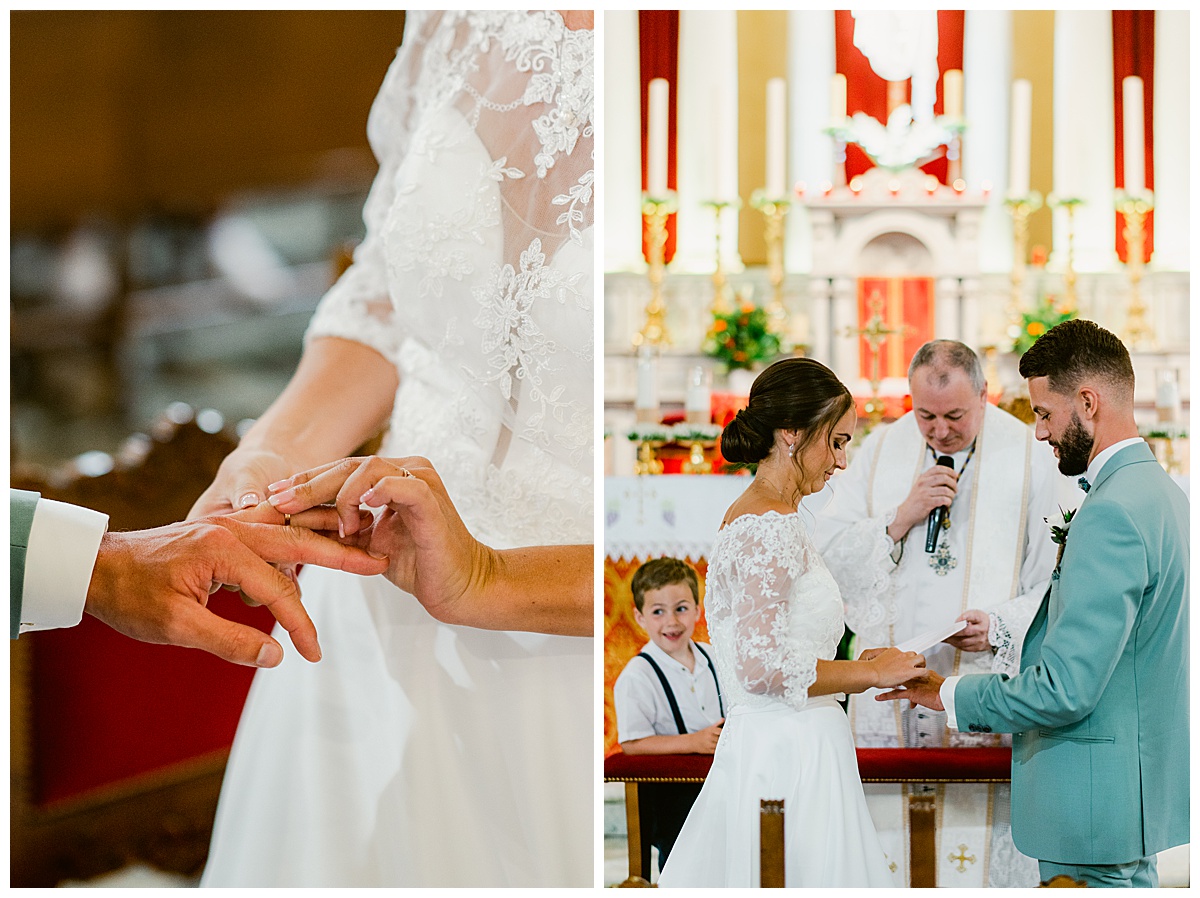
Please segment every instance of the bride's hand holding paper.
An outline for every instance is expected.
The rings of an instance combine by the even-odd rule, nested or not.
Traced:
[[[480,628],[578,635],[592,634],[592,546],[534,546],[502,550],[493,549],[476,539],[466,527],[433,464],[423,457],[387,458],[373,456],[342,459],[270,484],[268,501],[280,512],[294,514],[326,503],[336,507],[340,535],[344,540],[390,558],[387,579],[416,598],[440,622]],[[375,518],[364,526],[360,506],[378,510]]]
[[[880,688],[896,687],[925,675],[925,659],[921,654],[892,647],[867,649],[860,654],[858,660],[870,663],[876,680],[875,687]]]

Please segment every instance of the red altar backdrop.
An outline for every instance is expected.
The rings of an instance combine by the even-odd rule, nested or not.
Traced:
[[[849,10],[835,10],[835,49],[836,71],[847,77],[847,117],[862,111],[885,124],[887,117],[887,82],[873,71],[868,60],[853,43],[854,19]],[[937,14],[938,26],[938,63],[939,75],[934,113],[939,115],[944,113],[942,75],[949,69],[963,70],[963,45],[965,10],[939,10]],[[857,145],[847,145],[845,166],[847,182],[874,166]],[[936,176],[941,183],[946,183],[948,162],[943,154],[921,168],[925,172]],[[906,84],[906,102],[910,86]]]
[[[934,337],[935,314],[933,277],[861,277],[858,282],[858,327],[863,328],[874,313],[871,304],[877,298],[883,301],[882,315],[888,328],[903,331],[899,339],[893,334],[881,346],[879,377],[906,377],[909,362],[919,347]],[[859,338],[860,366],[859,376],[865,379],[871,378],[871,356],[869,344],[865,338]]]
[[[1144,160],[1145,164],[1144,183],[1147,190],[1154,190],[1153,140],[1154,78],[1154,36],[1155,18],[1154,9],[1144,10],[1112,10],[1113,50],[1114,129],[1115,136],[1115,184],[1118,190],[1124,188],[1124,138],[1123,79],[1130,76],[1141,77],[1144,85],[1143,108]],[[1123,262],[1129,261],[1124,233],[1124,215],[1115,211],[1115,245],[1119,259]],[[1153,252],[1153,234],[1154,214],[1152,210],[1146,217],[1143,253],[1143,262],[1149,262]]]
[[[656,78],[665,78],[669,84],[667,160],[667,186],[671,191],[677,188],[676,163],[679,11],[675,10],[639,11],[640,88],[642,183],[643,190],[647,187],[648,167],[647,155],[648,93],[649,82]],[[671,214],[667,220],[667,235],[663,260],[668,263],[673,259],[676,249],[676,230],[677,214]],[[643,255],[648,258],[648,225],[643,219]]]

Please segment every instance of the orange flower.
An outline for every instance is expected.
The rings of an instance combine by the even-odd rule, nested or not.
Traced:
[[[714,322],[713,327],[713,331],[717,333],[722,332],[726,330],[728,325],[726,321],[722,319],[719,319]]]
[[[754,310],[754,306],[748,303],[741,305],[740,310],[743,314],[749,314]]]
[[[1026,329],[1028,334],[1035,337],[1042,335],[1046,332],[1046,327],[1041,321],[1033,321],[1028,324]]]
[[[726,348],[732,349],[736,344],[735,340],[731,337],[725,341]]]
[[[746,358],[746,353],[739,351],[733,353],[733,360],[738,361],[744,361]]]

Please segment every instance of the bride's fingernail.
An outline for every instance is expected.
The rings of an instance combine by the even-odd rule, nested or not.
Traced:
[[[344,524],[339,517],[338,526],[339,535],[341,538],[345,538],[345,531]]]
[[[289,484],[291,478],[287,478],[268,485],[267,489],[271,492],[276,492],[282,489]]]
[[[363,493],[360,499],[360,504],[365,504],[370,505],[372,504],[371,500],[375,497],[375,493],[374,488],[372,488]]]
[[[260,501],[257,493],[251,492],[242,495],[239,500],[239,508],[245,509],[246,508],[258,505]]]
[[[267,501],[275,508],[280,504],[287,502],[295,498],[295,493],[293,489],[288,490],[269,496]]]

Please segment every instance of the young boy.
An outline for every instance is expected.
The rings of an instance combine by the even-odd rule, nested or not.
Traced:
[[[627,664],[614,684],[614,702],[620,745],[626,754],[655,754],[714,753],[723,720],[723,704],[710,647],[691,641],[699,613],[698,580],[693,568],[679,559],[664,557],[647,562],[637,569],[631,582],[637,623],[649,634],[650,642]],[[700,784],[645,784],[641,791],[652,846],[658,849],[660,871],[700,789]]]

